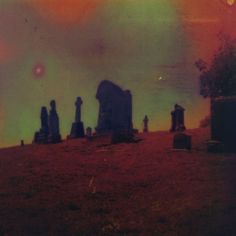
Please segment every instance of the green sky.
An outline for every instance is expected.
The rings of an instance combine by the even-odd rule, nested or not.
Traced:
[[[61,132],[64,137],[69,133],[75,110],[74,103],[78,95],[83,98],[82,117],[85,126],[96,127],[98,111],[98,103],[95,98],[96,90],[99,82],[105,79],[111,80],[125,89],[131,90],[133,97],[133,108],[134,126],[140,129],[145,113],[149,116],[151,130],[170,129],[170,112],[176,102],[187,108],[186,117],[186,127],[197,127],[200,119],[208,113],[206,102],[198,94],[198,83],[197,72],[194,66],[195,59],[192,55],[192,46],[185,32],[179,15],[171,1],[163,0],[134,1],[130,0],[108,1],[95,11],[93,17],[85,22],[68,25],[62,25],[41,15],[32,7],[24,1],[13,1],[0,1],[0,49],[8,47],[8,53],[0,61],[0,146],[17,145],[22,138],[27,142],[31,142],[35,131],[39,129],[40,125],[39,115],[42,104],[48,106],[51,99],[56,99],[60,120]],[[33,74],[32,68],[39,63],[43,64],[46,70],[43,76],[37,77]]]

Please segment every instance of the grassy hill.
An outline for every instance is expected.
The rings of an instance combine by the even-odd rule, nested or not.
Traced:
[[[232,154],[207,154],[205,142],[209,137],[209,132],[206,128],[187,131],[192,135],[193,143],[193,151],[177,151],[172,149],[173,134],[166,132],[158,132],[138,135],[143,139],[140,143],[109,145],[109,139],[104,137],[89,141],[85,139],[77,140],[70,140],[54,145],[27,145],[23,147],[13,147],[0,150],[0,235],[72,235],[85,236],[116,235],[125,236],[192,235],[208,236],[219,235],[236,236],[236,156]]]

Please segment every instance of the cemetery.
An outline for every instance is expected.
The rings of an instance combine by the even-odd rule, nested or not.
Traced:
[[[138,133],[143,140],[139,142],[124,142],[111,145],[111,138],[103,135],[99,138],[91,135],[90,127],[86,133],[87,138],[68,139],[57,144],[48,143],[47,145],[26,145],[0,150],[1,175],[0,186],[0,216],[1,220],[0,225],[1,232],[7,232],[11,235],[16,235],[20,232],[26,235],[48,235],[48,232],[55,235],[135,235],[189,235],[222,235],[231,235],[236,233],[234,220],[236,216],[235,205],[235,174],[236,163],[235,154],[207,153],[206,143],[209,138],[210,128],[201,128],[187,131],[192,138],[191,151],[188,140],[182,132],[173,133],[168,131],[160,132]],[[178,139],[174,147],[173,138]]]
[[[187,235],[236,235],[235,220],[236,215],[235,198],[235,171],[236,167],[235,150],[235,139],[230,138],[235,136],[235,99],[233,97],[212,99],[211,125],[202,128],[186,129],[185,122],[185,109],[176,103],[170,117],[170,131],[149,131],[149,121],[153,118],[145,114],[142,121],[143,127],[142,133],[133,127],[132,97],[131,91],[122,89],[117,85],[109,81],[102,81],[98,87],[96,97],[99,103],[98,121],[96,128],[88,127],[84,129],[86,122],[81,120],[83,102],[81,97],[76,97],[75,108],[75,116],[69,135],[63,140],[60,133],[60,125],[62,121],[57,113],[55,100],[51,100],[49,114],[45,106],[41,107],[40,118],[41,128],[34,134],[33,145],[26,144],[21,139],[19,147],[0,149],[0,159],[2,179],[0,181],[0,219],[0,235],[19,235],[19,231],[25,235],[86,235],[90,236],[127,235]],[[229,153],[225,155],[226,148]]]
[[[57,110],[57,104],[54,99],[49,102],[49,109],[43,105],[39,110],[39,128],[34,134],[32,144],[28,144],[21,138],[18,146],[0,149],[0,235],[64,235],[99,236],[149,236],[154,235],[207,236],[236,235],[235,221],[236,217],[235,187],[236,151],[236,92],[231,75],[224,79],[224,87],[220,77],[215,77],[216,65],[206,68],[201,61],[200,69],[201,95],[210,100],[210,115],[200,123],[199,128],[187,129],[185,124],[186,108],[176,103],[173,110],[169,112],[170,130],[154,131],[150,129],[150,121],[157,119],[144,111],[141,121],[141,133],[133,123],[133,101],[132,90],[124,89],[112,81],[104,80],[99,83],[94,97],[99,105],[96,127],[87,126],[87,121],[82,119],[82,113],[86,107],[85,103],[82,108],[83,98],[78,95],[75,102],[75,115],[71,122],[67,137],[62,137],[60,129],[63,120]],[[226,74],[223,69],[222,78]]]

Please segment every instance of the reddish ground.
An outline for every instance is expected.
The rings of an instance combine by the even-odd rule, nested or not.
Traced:
[[[110,235],[129,236],[187,235],[236,236],[236,156],[232,154],[208,154],[205,149],[205,143],[208,138],[208,131],[204,129],[198,129],[187,132],[193,135],[193,151],[176,151],[171,149],[172,143],[172,134],[165,132],[160,132],[140,135],[144,140],[133,144],[101,145],[108,143],[105,138],[92,141],[82,140],[71,140],[55,145],[31,145],[0,150],[0,235],[67,235],[90,236]]]

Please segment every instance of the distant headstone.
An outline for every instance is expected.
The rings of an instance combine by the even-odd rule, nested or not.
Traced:
[[[145,115],[143,122],[143,132],[146,133],[149,131],[148,128],[148,124],[149,120],[147,115]]]
[[[47,109],[46,107],[42,107],[41,110],[41,117],[40,115],[41,121],[41,126],[40,130],[36,132],[34,136],[34,141],[32,142],[36,143],[41,144],[46,144],[48,141],[49,132],[48,115]]]
[[[77,99],[75,103],[76,109],[75,118],[75,122],[73,122],[71,130],[69,137],[70,138],[81,138],[85,136],[84,131],[84,126],[82,121],[81,120],[81,107],[82,103],[83,103],[81,98],[79,97],[77,97]]]
[[[61,137],[59,127],[59,118],[56,109],[56,104],[55,100],[52,100],[50,103],[50,107],[51,107],[49,115],[49,142],[52,143],[56,143],[61,142]]]
[[[178,133],[174,135],[173,144],[173,148],[176,149],[182,149],[191,150],[191,136],[188,135],[183,133]]]
[[[184,113],[185,109],[181,106],[177,104],[175,104],[174,109],[171,113],[171,122],[172,122],[170,131],[173,132],[180,131],[184,131],[186,128],[184,122]]]
[[[87,137],[91,137],[92,135],[92,128],[91,127],[87,127],[86,130],[86,135]]]
[[[92,132],[92,128],[91,127],[87,127],[86,130],[86,136],[87,140],[91,141],[94,140],[95,137]]]
[[[21,140],[21,147],[25,146],[24,145],[24,140]]]
[[[220,142],[221,144],[216,146],[215,144],[215,152],[218,152],[218,149],[222,150],[222,147],[224,147],[224,151],[227,152],[236,152],[236,96],[231,96],[233,97],[224,97],[212,98],[211,105],[211,139],[216,142]],[[209,143],[208,146],[208,150],[210,151],[214,151],[211,143]]]
[[[133,127],[132,122],[132,96],[129,90],[123,90],[118,86],[111,82],[104,79],[100,84],[97,91],[96,97],[98,100],[100,105],[99,108],[98,123],[96,129],[96,133],[99,135],[104,134],[111,133],[115,132],[128,133],[132,132]]]

